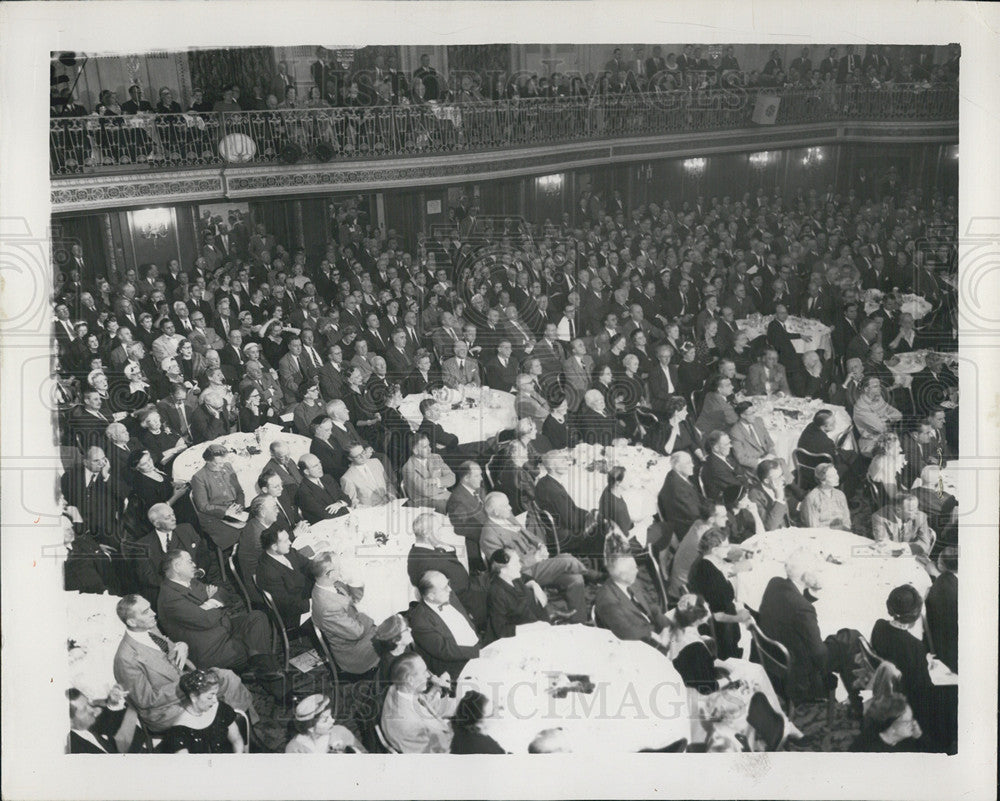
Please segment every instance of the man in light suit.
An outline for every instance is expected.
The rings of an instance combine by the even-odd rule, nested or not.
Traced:
[[[778,353],[772,348],[768,348],[764,353],[759,362],[752,365],[748,368],[744,391],[748,395],[776,395],[781,396],[790,394],[786,371],[784,367],[778,363]]]
[[[571,343],[572,355],[563,361],[562,367],[568,404],[570,411],[574,412],[578,410],[585,394],[591,383],[591,375],[594,368],[593,358],[586,351],[586,346],[583,340],[577,338]]]
[[[468,347],[466,341],[456,341],[453,346],[454,356],[445,360],[442,366],[442,377],[446,386],[453,389],[464,385],[481,386],[480,370],[478,361],[468,356]]]
[[[116,682],[127,691],[130,702],[135,706],[142,721],[153,731],[165,731],[176,721],[182,711],[178,687],[182,672],[194,667],[188,657],[188,646],[184,642],[172,642],[156,628],[156,614],[147,600],[139,595],[127,595],[117,603],[116,612],[126,628],[126,632],[116,652],[113,669]],[[216,668],[214,671],[221,681],[219,697],[234,708],[247,712],[252,724],[259,720],[249,692],[236,675],[230,670]]]
[[[417,433],[413,438],[411,457],[402,467],[402,483],[403,489],[410,501],[420,506],[428,506],[440,513],[445,513],[450,491],[455,482],[455,475],[440,456],[432,452],[429,439],[425,434]]]
[[[937,537],[929,525],[927,515],[919,510],[919,501],[915,495],[905,494],[894,503],[881,508],[872,517],[872,538],[878,543],[887,541],[908,544],[912,553],[919,556],[929,555]]]
[[[699,430],[709,433],[716,430],[726,431],[737,422],[738,416],[729,399],[733,393],[732,383],[730,379],[720,375],[715,375],[710,377],[706,385],[707,391],[703,400],[701,412],[696,422],[696,426]]]
[[[763,422],[755,413],[754,405],[749,401],[741,401],[734,407],[739,419],[728,429],[732,444],[733,454],[737,463],[748,470],[754,470],[762,459],[776,459],[774,443]]]
[[[350,499],[352,507],[375,506],[384,504],[398,497],[395,489],[389,484],[384,466],[375,458],[368,458],[365,447],[355,443],[347,453],[351,465],[344,474],[341,480],[341,484],[344,494]]]
[[[544,337],[536,343],[531,355],[541,361],[544,374],[551,376],[557,376],[562,366],[564,355],[561,344],[558,340],[557,325],[550,323],[545,326]]]
[[[532,376],[522,373],[517,376],[516,382],[517,392],[515,400],[515,413],[519,419],[527,417],[534,421],[537,429],[541,430],[544,421],[550,412],[550,408],[545,399],[540,397],[535,390]]]
[[[306,377],[305,367],[302,362],[302,344],[300,339],[294,338],[288,342],[288,352],[279,360],[278,367],[280,385],[284,392],[286,405],[297,402],[299,388]]]
[[[340,567],[333,553],[325,552],[311,562],[312,575],[315,581],[312,593],[312,619],[325,638],[335,662],[341,672],[358,677],[372,678],[379,662],[379,657],[372,645],[372,638],[376,625],[372,619],[357,609],[356,605],[364,596],[364,586],[350,586],[342,579]]]

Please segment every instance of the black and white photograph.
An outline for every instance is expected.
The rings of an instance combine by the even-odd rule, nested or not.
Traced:
[[[8,32],[55,29],[7,53],[34,76],[17,81],[33,127],[29,160],[13,148],[27,137],[5,125],[3,215],[4,794],[11,798],[440,797],[988,797],[995,771],[998,405],[997,11],[977,3],[872,3],[836,25],[773,1],[762,18],[711,4],[686,9],[682,25],[659,3],[343,3],[266,4],[34,4],[0,9]],[[237,7],[260,19],[217,29]],[[183,779],[150,782],[155,764]],[[336,754],[328,766],[290,754]]]

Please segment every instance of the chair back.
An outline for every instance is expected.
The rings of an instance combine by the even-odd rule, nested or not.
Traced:
[[[233,708],[236,715],[236,724],[244,741],[248,746],[248,751],[252,733],[252,727],[248,716],[245,711]]]
[[[494,465],[497,454],[495,453],[489,456],[484,469],[483,474],[487,487],[490,491],[494,491],[496,487],[496,482],[493,473]]]
[[[271,593],[260,586],[257,576],[253,574],[251,578],[255,588],[263,598],[265,611],[271,621],[273,629],[278,633],[283,655],[283,669],[287,673],[289,669],[290,651],[290,645],[287,631],[283,619]]]
[[[849,426],[836,440],[836,445],[839,450],[857,451],[858,450],[856,437],[855,436],[853,426]]]
[[[784,690],[791,670],[792,658],[787,648],[781,643],[767,636],[760,630],[759,625],[754,624],[749,627],[752,639],[752,643],[759,662],[767,673],[778,686],[774,688],[780,692]]]
[[[535,500],[529,502],[528,513],[529,517],[534,517],[539,527],[544,533],[546,542],[554,549],[557,554],[561,554],[561,548],[558,536],[558,530],[553,516],[548,512],[540,507]]]
[[[311,621],[313,631],[317,644],[318,651],[324,662],[333,681],[333,690],[329,694],[334,700],[334,717],[336,717],[337,698],[339,697],[339,689],[340,681],[339,670],[323,633],[314,620]]]
[[[383,732],[380,723],[376,723],[374,726],[374,730],[379,744],[384,748],[387,753],[397,754],[401,752],[390,744]]]
[[[792,450],[792,459],[794,464],[797,484],[804,490],[812,489],[817,483],[815,472],[819,465],[825,463],[832,464],[833,461],[829,454],[824,453],[820,454],[814,453],[799,447]]]
[[[253,609],[251,599],[245,583],[240,573],[237,561],[237,555],[239,547],[238,540],[234,545],[227,559],[229,570],[238,589],[246,604],[248,610]]]

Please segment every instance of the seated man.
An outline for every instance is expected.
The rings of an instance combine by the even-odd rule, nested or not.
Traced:
[[[442,408],[438,402],[432,398],[426,398],[420,402],[419,407],[422,419],[416,432],[426,435],[430,442],[432,452],[438,455],[454,470],[464,461],[468,459],[476,460],[476,445],[460,445],[458,437],[444,429],[439,422],[441,418]]]
[[[413,435],[410,459],[404,464],[401,472],[403,491],[413,505],[429,507],[440,513],[445,513],[450,491],[455,482],[455,475],[440,456],[432,451],[429,438],[424,434],[419,432]]]
[[[182,713],[179,683],[182,673],[195,667],[188,658],[188,645],[183,642],[172,642],[156,628],[156,614],[146,599],[134,594],[123,597],[117,604],[116,611],[119,618],[126,627],[126,632],[116,652],[113,669],[115,680],[128,694],[129,700],[136,708],[140,718],[152,730],[158,732],[168,729]],[[234,708],[246,712],[253,724],[259,720],[250,694],[239,678],[230,670],[215,667],[214,671],[221,681],[219,697]]]
[[[917,497],[920,511],[927,515],[929,525],[938,535],[938,548],[945,544],[958,546],[957,515],[958,500],[955,496],[945,491],[942,485],[940,467],[936,465],[928,465],[922,469],[917,485],[912,488],[910,492]]]
[[[919,510],[919,502],[916,496],[909,494],[903,494],[893,503],[879,509],[872,516],[872,536],[877,543],[890,542],[908,544],[913,554],[927,557],[930,554],[937,536],[929,526],[927,515]]]
[[[185,523],[178,526],[173,508],[165,503],[153,504],[147,515],[148,519],[154,530],[139,540],[139,545],[144,546],[146,550],[146,558],[137,563],[137,572],[141,593],[151,604],[155,604],[162,579],[161,566],[164,556],[172,550],[185,550],[190,554],[197,566],[203,570],[207,569],[211,560],[208,548],[201,537],[191,525]]]
[[[794,501],[787,497],[783,467],[777,459],[765,459],[758,464],[756,470],[757,482],[749,489],[748,496],[756,506],[767,531],[789,527],[791,525],[790,512],[794,511]]]
[[[950,546],[942,550],[937,561],[937,565],[939,573],[928,593],[925,604],[927,629],[926,636],[929,650],[954,672],[958,673],[958,580],[957,573],[959,556],[957,548]]]
[[[375,458],[367,456],[365,447],[360,444],[353,444],[348,451],[350,466],[344,474],[341,483],[344,493],[349,499],[353,508],[384,505],[398,496],[395,488],[388,483],[387,475],[383,464]]]
[[[636,584],[638,568],[633,557],[628,554],[617,554],[607,559],[608,579],[599,587],[595,600],[595,618],[598,626],[611,630],[621,640],[641,640],[661,650],[666,648],[669,636],[666,630],[668,621],[659,606],[646,596],[640,585]]]
[[[300,458],[298,465],[302,478],[295,495],[295,503],[305,519],[310,524],[348,514],[350,499],[343,493],[339,484],[333,476],[325,475],[319,458],[312,454],[307,454]]]
[[[756,415],[753,403],[749,401],[742,401],[737,403],[734,409],[738,419],[728,430],[732,446],[733,457],[740,466],[752,472],[763,459],[777,459],[774,443],[761,418]],[[717,430],[708,427],[707,431]]]
[[[547,401],[537,393],[532,376],[525,373],[517,375],[516,382],[515,412],[518,418],[530,417],[535,423],[537,428],[541,430],[545,420],[549,416],[551,409]]]
[[[431,671],[439,675],[446,672],[453,677],[458,677],[467,662],[479,656],[480,641],[471,617],[452,590],[447,577],[438,571],[428,571],[420,578],[417,587],[421,597],[421,602],[411,608],[408,616],[413,635],[416,652],[423,657]]]
[[[585,577],[597,576],[575,557],[566,553],[550,556],[547,545],[521,525],[515,518],[508,498],[502,492],[491,492],[485,499],[486,522],[483,527],[480,543],[484,559],[488,561],[495,551],[505,548],[516,552],[521,561],[523,574],[534,580],[543,587],[554,587],[562,593],[567,604],[574,614],[571,622],[586,622],[587,606],[585,595]]]
[[[835,466],[830,463],[820,463],[815,470],[817,486],[808,493],[799,508],[802,525],[815,528],[830,528],[851,531],[851,520],[849,507],[845,493],[838,489],[839,475]]]
[[[260,537],[262,553],[257,572],[257,580],[261,590],[271,594],[286,629],[298,627],[302,615],[310,611],[310,600],[313,582],[308,559],[292,548],[289,533],[285,530],[272,527],[264,530]]]
[[[688,591],[688,576],[691,568],[700,555],[699,544],[704,534],[715,527],[726,532],[729,522],[729,514],[725,504],[720,502],[709,505],[707,514],[702,518],[694,521],[680,538],[671,565],[667,587],[667,594],[670,599],[677,599]],[[755,508],[744,495],[741,505],[745,508],[750,508],[757,512]]]
[[[853,420],[860,434],[858,446],[860,453],[871,456],[876,440],[889,429],[889,424],[902,418],[901,412],[892,406],[884,399],[881,380],[876,376],[867,376],[862,383],[863,390],[854,407]]]
[[[587,513],[576,505],[564,486],[568,479],[569,457],[566,451],[553,450],[545,453],[542,460],[547,473],[538,480],[535,488],[537,505],[553,518],[556,542],[547,544],[561,552],[567,552],[582,558],[601,554],[603,550],[603,536],[598,532],[587,534]]]
[[[265,466],[261,476],[270,471],[278,475],[288,491],[289,489],[293,495],[297,487],[302,481],[302,476],[295,462],[290,455],[287,441],[280,439],[276,439],[269,446],[271,458]]]
[[[744,389],[745,395],[774,395],[781,397],[790,394],[785,366],[779,364],[777,351],[772,348],[768,348],[757,363],[752,364],[748,369]]]
[[[671,467],[657,496],[657,505],[660,517],[670,528],[679,541],[695,521],[703,517],[709,509],[708,502],[703,496],[694,479],[694,460],[688,451],[677,451],[669,456]]]
[[[392,684],[385,697],[380,716],[380,726],[387,743],[399,753],[449,753],[452,730],[449,718],[455,708],[455,701],[447,696],[450,686],[449,676],[439,678],[430,673],[424,660],[415,653],[405,653],[395,659],[392,665],[390,677]]]
[[[126,709],[124,689],[115,683],[110,689],[106,700],[97,705],[78,688],[70,688],[67,692],[70,708],[71,729],[69,739],[69,753],[112,754],[127,752],[133,740],[137,723],[135,710]]]
[[[731,400],[733,389],[731,380],[718,374],[709,377],[706,383],[706,391],[700,413],[695,423],[696,427],[701,431],[710,432],[716,430],[727,430],[738,422],[738,413],[732,405]]]
[[[728,487],[739,486],[748,487],[746,473],[731,456],[731,438],[723,431],[717,430],[709,433],[705,440],[705,447],[707,458],[701,473],[701,480],[708,500],[718,500]]]
[[[444,574],[456,595],[465,607],[477,625],[477,630],[485,625],[486,608],[485,603],[485,589],[482,581],[471,581],[469,571],[456,555],[454,546],[440,539],[436,534],[437,520],[433,514],[425,513],[417,517],[413,523],[414,544],[409,551],[407,561],[407,570],[412,586],[417,587],[423,575],[429,571],[436,571]]]
[[[197,513],[200,527],[220,551],[229,550],[237,540],[242,526],[233,516],[242,514],[245,504],[244,493],[234,470],[228,461],[229,450],[224,446],[219,444],[208,445],[203,454],[205,465],[191,477],[191,499]]]
[[[452,388],[468,385],[477,387],[481,385],[480,366],[476,359],[469,357],[467,343],[461,340],[454,343],[454,356],[445,360],[442,365],[442,375],[445,386]]]
[[[484,505],[485,495],[482,487],[483,479],[483,472],[479,465],[471,460],[461,464],[457,472],[458,480],[447,501],[445,510],[456,533],[466,540],[470,568],[474,569],[485,570],[485,565],[481,559],[480,542],[481,529],[486,520]]]
[[[165,554],[162,565],[164,578],[159,591],[157,610],[166,633],[190,645],[191,661],[200,669],[219,667],[239,670],[252,669],[262,673],[273,672],[275,664],[272,652],[272,630],[266,615],[261,611],[236,612],[215,585],[205,585],[195,577],[197,568],[189,553],[179,550]]]
[[[337,667],[342,675],[348,674],[352,679],[373,678],[378,667],[379,657],[372,644],[372,638],[376,625],[372,619],[357,609],[356,604],[364,595],[364,584],[350,585],[342,576],[340,566],[332,552],[322,552],[311,561],[311,569],[315,584],[312,591],[312,619],[325,638]]]
[[[583,404],[571,422],[570,429],[576,437],[576,441],[591,445],[610,446],[615,440],[627,438],[625,428],[612,411],[607,409],[604,395],[595,388],[584,392]],[[541,424],[536,423],[536,428],[540,428]]]

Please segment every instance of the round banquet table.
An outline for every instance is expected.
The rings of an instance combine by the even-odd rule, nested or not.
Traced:
[[[514,407],[514,397],[511,393],[484,388],[468,386],[457,389],[444,388],[432,394],[415,394],[406,396],[398,410],[415,431],[423,419],[418,406],[423,399],[432,397],[438,400],[442,413],[439,423],[446,431],[457,436],[460,444],[464,444],[484,441],[504,430],[513,428],[517,422]]]
[[[789,316],[786,322],[786,327],[789,333],[800,334],[803,338],[792,340],[795,350],[799,353],[822,350],[831,358],[833,354],[831,328],[817,320],[793,316]],[[774,319],[773,315],[754,315],[737,321],[738,328],[746,333],[751,341],[762,335],[766,335],[769,323]]]
[[[322,551],[331,551],[339,556],[347,584],[364,584],[365,594],[358,607],[378,624],[394,613],[406,611],[411,600],[417,600],[416,590],[411,586],[407,570],[407,556],[415,540],[412,533],[413,521],[422,514],[431,513],[436,521],[436,534],[445,543],[454,547],[459,561],[468,565],[464,539],[455,533],[448,518],[427,508],[405,506],[405,498],[383,505],[352,510],[348,515],[312,524],[309,531],[296,535],[294,547],[310,558]]]
[[[516,636],[499,640],[482,649],[479,657],[469,662],[459,678],[456,697],[461,698],[467,690],[477,689],[493,701],[493,714],[482,726],[508,753],[525,754],[530,743],[542,730],[562,726],[571,752],[599,755],[661,748],[693,735],[686,688],[669,659],[645,642],[620,640],[607,630],[580,625],[551,626],[543,622],[518,627]],[[565,682],[566,675],[586,675],[595,686],[592,693],[569,692],[564,699],[555,697],[548,689]]]
[[[72,646],[68,652],[70,684],[92,699],[103,699],[115,681],[113,671],[114,658],[125,630],[116,613],[116,607],[121,597],[104,594],[81,593],[74,591],[63,591],[64,605],[68,615],[68,638]]]
[[[622,486],[623,496],[635,526],[633,531],[640,543],[644,543],[645,533],[657,509],[657,496],[670,469],[669,458],[650,449],[639,446],[623,445],[604,447],[580,444],[571,451],[573,462],[564,481],[567,491],[573,500],[581,509],[590,510],[598,508],[601,495],[607,485],[607,469],[618,464],[626,469]],[[603,459],[607,467],[599,463]],[[599,466],[593,467],[596,460]]]
[[[834,430],[830,432],[830,436],[834,441],[851,427],[851,419],[844,407],[825,403],[820,400],[791,397],[778,398],[767,396],[753,396],[745,397],[741,395],[737,398],[753,401],[755,412],[762,420],[775,445],[776,456],[784,458],[790,467],[792,463],[792,452],[797,446],[801,433],[820,409],[828,409],[834,413]]]
[[[933,351],[925,349],[901,353],[885,361],[886,366],[895,374],[913,374],[923,369],[926,365],[927,354]],[[947,366],[954,368],[958,365],[958,354],[951,352],[938,352]]]
[[[173,465],[173,480],[178,481],[190,481],[193,475],[204,466],[203,453],[208,446],[214,444],[223,445],[231,451],[230,460],[244,493],[247,503],[258,494],[256,482],[260,474],[271,457],[269,448],[272,441],[281,440],[288,444],[290,457],[295,460],[308,453],[311,442],[309,438],[284,432],[277,426],[267,424],[254,433],[235,433],[189,447],[175,458]]]
[[[923,597],[930,588],[932,579],[906,546],[896,548],[900,555],[877,549],[872,540],[844,531],[816,528],[789,528],[756,535],[741,543],[741,548],[754,553],[750,558],[751,570],[735,574],[737,599],[752,609],[758,609],[767,583],[775,576],[785,577],[784,561],[798,547],[811,548],[820,558],[822,587],[817,593],[818,599],[814,604],[822,637],[833,635],[841,628],[852,628],[869,638],[875,621],[887,617],[885,603],[890,590],[902,584],[912,584]],[[829,558],[837,560],[840,564],[832,563]]]

